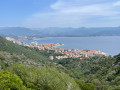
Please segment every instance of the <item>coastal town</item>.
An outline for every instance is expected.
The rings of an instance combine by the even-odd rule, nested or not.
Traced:
[[[86,50],[72,49],[59,48],[58,46],[64,45],[65,44],[57,43],[42,43],[42,44],[35,42],[27,43],[23,43],[19,41],[17,41],[13,38],[9,37],[6,37],[7,40],[12,41],[12,42],[17,44],[20,45],[26,46],[34,48],[38,48],[40,50],[44,50],[42,51],[47,50],[53,50],[56,52],[54,53],[59,53],[63,55],[52,57],[54,56],[50,56],[48,57],[52,60],[56,59],[60,60],[58,59],[71,58],[78,58],[82,59],[86,57],[101,56],[106,56],[106,53],[102,52],[99,50]]]

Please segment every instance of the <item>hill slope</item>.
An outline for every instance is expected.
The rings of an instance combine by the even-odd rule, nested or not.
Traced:
[[[37,34],[41,35],[40,34],[38,31],[34,31],[28,28],[20,27],[2,27],[4,28],[0,28],[0,34],[6,35],[9,36],[28,36],[39,35]]]
[[[58,60],[60,61],[56,60],[55,62],[62,65],[68,69],[69,70],[73,71],[76,74],[72,77],[76,78],[80,79],[80,80],[85,82],[88,83],[92,83],[97,86],[97,90],[114,90],[114,89],[114,88],[119,88],[119,89],[116,89],[115,90],[118,90],[120,89],[120,60],[120,53],[119,55],[112,57],[111,56],[107,57],[108,56],[102,57],[96,57],[98,56],[86,58],[82,60],[81,61],[78,57],[78,59],[68,59]]]
[[[48,60],[49,59],[45,56],[38,50],[34,48],[31,48],[18,45],[6,40],[7,39],[5,39],[1,37],[0,38],[0,51],[4,51],[12,54],[14,53],[18,55],[24,55],[28,58],[39,61],[43,62]]]
[[[1,37],[0,37],[0,85],[3,84],[3,81],[1,81],[7,78],[1,77],[3,75],[8,75],[8,72],[2,72],[1,71],[7,70],[13,74],[15,74],[23,81],[23,85],[27,88],[30,88],[35,90],[38,88],[46,90],[59,90],[64,87],[65,89],[63,90],[68,90],[71,85],[71,84],[75,87],[70,90],[119,90],[120,86],[120,54],[116,56],[112,57],[110,56],[98,57],[98,56],[86,58],[81,60],[78,58],[71,58],[59,60],[54,60],[50,63],[52,64],[44,64],[44,62],[47,63],[45,62],[49,63],[48,58],[40,51],[34,48],[31,48],[18,45],[11,42]],[[16,63],[22,63],[20,64],[13,64]],[[22,64],[27,64],[25,65],[20,65]],[[42,67],[45,65],[45,68]],[[68,75],[64,74],[67,73]],[[77,89],[74,88],[78,87],[77,88]],[[53,67],[55,68],[50,68]],[[9,82],[9,77],[8,80]],[[67,67],[67,71],[66,69]],[[81,82],[82,80],[82,84]],[[54,86],[55,84],[55,88]]]
[[[39,37],[37,38],[42,37],[73,37],[88,36],[120,36],[120,27],[108,27],[92,28],[88,28],[84,27],[78,28],[59,28],[55,27],[51,28],[53,27],[49,28],[41,28],[35,29],[20,27],[3,27],[5,28],[0,28],[0,33],[1,35],[12,36],[22,36],[35,37]]]

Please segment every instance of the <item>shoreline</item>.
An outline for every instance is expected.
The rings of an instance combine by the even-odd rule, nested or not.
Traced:
[[[45,37],[40,38],[32,40],[27,40],[22,42],[27,42],[28,43],[36,41],[39,43],[46,43],[44,42],[49,43],[53,42],[51,43],[58,43],[59,42],[67,45],[61,45],[56,47],[57,48],[73,49],[77,49],[76,48],[83,50],[83,49],[86,50],[86,48],[83,48],[87,46],[79,47],[81,48],[77,47],[77,44],[76,47],[69,46],[71,47],[69,48],[68,44],[67,44],[66,43],[61,41],[62,40],[64,41],[65,38],[67,40],[67,38],[68,38],[68,41],[69,40],[73,38],[73,40],[76,39],[79,41],[79,38],[81,40],[83,38],[84,41],[84,39],[87,40],[87,38],[90,39],[91,40],[93,38],[98,38],[98,40],[103,40],[105,37],[105,42],[107,39],[112,38],[113,38],[113,41],[115,37],[115,39],[118,38],[118,41],[120,37],[118,36],[111,36],[113,37],[109,36],[104,36],[106,37],[102,36],[98,36],[94,37],[89,37],[91,38],[87,37]],[[115,47],[115,49],[112,53],[112,49],[110,48],[111,49],[107,48],[107,49],[103,47],[101,50],[101,48],[97,49],[97,46],[95,46],[94,50],[100,50],[104,52],[106,52],[107,56],[111,55],[112,56],[119,54],[118,48],[117,51]],[[93,48],[90,47],[90,49],[88,44],[88,48],[89,50]],[[101,47],[102,47],[102,43],[98,46]],[[54,42],[53,41],[53,40],[57,40]],[[39,42],[40,39],[41,42]],[[104,42],[104,41],[100,41],[103,42]],[[109,40],[108,43],[110,42]],[[58,38],[62,38],[60,39]],[[81,44],[80,46],[82,46]],[[50,38],[52,39],[49,39]]]
[[[55,38],[81,38],[79,37],[83,38],[87,37],[85,38],[90,37],[120,37],[120,36],[64,36],[62,37],[43,37],[34,39],[28,40],[30,39],[26,40],[22,40],[22,41],[27,41],[38,40],[42,39]],[[20,41],[21,41],[21,40],[20,40]]]
[[[64,44],[62,45],[56,46],[56,48],[61,48],[59,47],[64,46]]]

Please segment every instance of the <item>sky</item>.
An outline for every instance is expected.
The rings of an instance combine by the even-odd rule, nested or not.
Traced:
[[[75,28],[82,27],[113,27],[120,26],[120,0],[0,0],[0,27],[4,27],[8,26],[15,27],[21,27],[38,28],[57,27],[71,27]]]

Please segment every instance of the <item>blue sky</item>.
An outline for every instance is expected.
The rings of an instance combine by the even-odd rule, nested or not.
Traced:
[[[0,0],[0,26],[17,26],[34,28],[38,28],[55,27],[75,27],[73,28],[80,27],[103,27],[120,26],[120,0]]]

